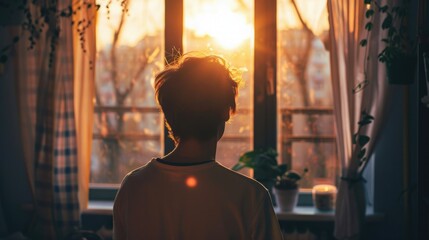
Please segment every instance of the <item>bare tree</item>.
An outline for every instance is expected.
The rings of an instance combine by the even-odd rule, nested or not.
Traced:
[[[129,1],[121,1],[122,12],[118,24],[114,31],[112,38],[111,47],[108,54],[99,53],[99,57],[108,63],[109,80],[113,87],[116,111],[114,111],[115,119],[104,117],[105,111],[101,110],[97,111],[97,116],[100,123],[105,125],[106,131],[103,133],[102,142],[107,164],[107,171],[101,172],[108,172],[112,175],[107,176],[103,176],[98,181],[115,183],[121,180],[119,174],[119,165],[122,153],[121,138],[124,132],[124,126],[125,120],[123,115],[127,112],[120,108],[124,107],[127,99],[135,88],[137,81],[142,80],[142,74],[154,60],[159,53],[159,48],[146,46],[144,51],[138,53],[138,57],[130,59],[121,58],[121,54],[125,54],[119,42],[128,14]],[[100,89],[96,87],[96,105],[102,108],[106,103],[102,103]],[[136,47],[133,49],[128,49],[128,53],[140,50]],[[140,94],[145,94],[144,88]],[[125,70],[124,65],[129,65]]]
[[[312,44],[316,37],[312,30],[308,26],[304,20],[295,0],[290,0],[297,15],[299,21],[302,25],[305,37],[301,40],[295,42],[299,42],[301,45],[304,41],[304,47],[296,49],[297,54],[293,54],[290,48],[283,48],[282,53],[286,58],[288,62],[292,65],[292,70],[297,78],[299,86],[300,93],[302,97],[303,105],[305,107],[310,107],[310,98],[308,90],[309,90],[308,82],[306,78],[306,73],[310,56],[312,48]],[[311,171],[318,171],[316,175],[325,175],[325,169],[323,166],[325,159],[320,142],[314,141],[314,150],[318,167],[317,167]],[[318,130],[316,126],[317,118],[312,115],[307,115],[307,123],[309,126],[310,133],[313,135],[319,135]],[[295,36],[289,36],[292,37],[297,37]]]

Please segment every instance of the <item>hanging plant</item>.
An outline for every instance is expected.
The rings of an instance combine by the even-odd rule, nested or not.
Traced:
[[[365,13],[365,17],[367,20],[365,27],[367,33],[365,38],[360,41],[360,46],[365,47],[364,72],[365,77],[364,82],[358,84],[352,91],[357,92],[361,90],[369,83],[367,74],[369,55],[369,40],[370,32],[376,27],[373,20],[375,15],[381,15],[381,25],[379,27],[381,31],[386,33],[386,37],[382,38],[381,40],[385,47],[377,55],[378,61],[385,64],[389,83],[396,84],[410,84],[414,79],[414,75],[416,68],[416,64],[417,58],[415,45],[408,35],[409,18],[407,17],[409,1],[405,0],[400,4],[391,6],[387,4],[382,6],[375,0],[365,0],[365,2],[369,7]]]
[[[367,151],[366,146],[369,142],[370,141],[370,137],[362,133],[362,128],[372,123],[374,119],[374,117],[369,114],[365,111],[361,111],[361,118],[358,123],[358,128],[357,132],[353,135],[352,143],[356,146],[356,155],[360,168],[368,159],[366,155],[367,155]]]
[[[74,27],[73,30],[77,32],[79,36],[80,46],[83,52],[86,52],[85,45],[85,31],[95,22],[96,12],[100,9],[101,5],[81,0],[75,1],[71,4],[61,9],[58,8],[58,0],[42,1],[44,0],[34,0],[30,1],[26,0],[16,1],[0,0],[0,12],[20,18],[20,25],[23,31],[21,35],[27,35],[28,47],[29,50],[33,50],[40,38],[41,34],[48,30],[49,34],[50,49],[49,54],[49,67],[53,66],[52,65],[56,49],[56,44],[58,41],[61,30],[60,21],[63,18],[72,18],[70,24]],[[0,69],[8,60],[8,54],[14,45],[24,38],[21,36],[15,36],[11,43],[0,49]],[[94,14],[90,16],[84,17],[80,17],[80,11],[85,11],[93,9],[95,8]],[[127,0],[120,0],[122,11],[128,11],[127,6]],[[105,5],[109,16],[109,11],[112,0],[109,0]],[[73,19],[74,16],[79,16],[75,23]]]

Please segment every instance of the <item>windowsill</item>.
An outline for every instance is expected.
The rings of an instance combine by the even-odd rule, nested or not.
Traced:
[[[335,211],[318,211],[315,207],[311,206],[296,206],[293,211],[289,212],[281,212],[276,206],[275,210],[277,217],[280,221],[306,221],[327,222],[333,222],[335,218]],[[375,213],[371,207],[367,207],[366,216],[366,221],[372,222],[381,221],[383,217],[383,213]]]
[[[82,211],[87,214],[96,214],[107,215],[111,215],[113,211],[113,201],[108,201],[94,200],[90,200],[88,203],[88,207],[86,210]]]
[[[291,212],[282,212],[277,208],[275,208],[276,215],[280,221],[305,221],[328,222],[333,222],[335,217],[334,211],[324,212],[318,211],[312,206],[298,206]],[[113,201],[89,201],[88,207],[89,208],[83,211],[85,214],[108,215],[112,215],[113,205]],[[368,206],[366,213],[366,220],[369,222],[375,222],[380,221],[384,218],[382,213],[375,213],[372,208]]]

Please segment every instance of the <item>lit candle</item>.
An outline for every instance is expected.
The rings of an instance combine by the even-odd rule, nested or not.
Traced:
[[[323,184],[324,185],[317,185],[313,187],[312,192],[314,206],[319,210],[322,211],[329,211],[334,209],[337,191],[337,190],[336,186]]]

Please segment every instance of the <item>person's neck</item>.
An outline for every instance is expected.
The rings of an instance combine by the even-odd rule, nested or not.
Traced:
[[[170,153],[162,158],[163,161],[175,163],[196,163],[210,161],[214,161],[215,159],[217,142],[216,139],[211,139],[207,141],[202,141],[194,139],[186,139],[188,140],[183,140],[179,142],[175,149]]]

